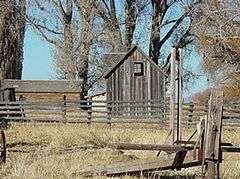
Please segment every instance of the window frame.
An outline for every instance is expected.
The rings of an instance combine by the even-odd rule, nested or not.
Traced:
[[[143,76],[144,74],[144,62],[134,62],[133,65],[134,65],[133,68],[133,72],[135,76]]]

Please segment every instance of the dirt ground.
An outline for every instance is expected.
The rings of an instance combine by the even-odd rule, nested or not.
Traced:
[[[7,139],[7,163],[1,166],[0,174],[0,178],[47,178],[51,179],[84,178],[79,172],[87,166],[92,165],[98,165],[114,163],[121,161],[127,161],[139,158],[147,158],[156,156],[157,151],[121,151],[108,148],[107,144],[114,142],[124,142],[158,144],[163,144],[168,134],[168,129],[160,125],[141,125],[127,124],[123,125],[117,124],[111,127],[104,124],[93,124],[89,126],[86,124],[32,124],[12,124],[10,128],[6,131]],[[221,176],[224,178],[240,178],[240,154],[224,154],[224,160],[221,166]],[[223,131],[222,141],[226,142],[230,142],[240,147],[240,128],[224,128]],[[166,172],[170,175],[200,175],[200,168],[193,168],[181,171],[172,171]],[[185,139],[187,139],[195,129],[190,127],[183,130]],[[125,178],[133,178],[127,175]],[[98,178],[105,178],[99,176]]]

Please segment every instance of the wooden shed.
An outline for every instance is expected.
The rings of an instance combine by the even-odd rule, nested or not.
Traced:
[[[141,49],[135,46],[128,51],[124,57],[120,59],[117,63],[113,65],[104,77],[106,80],[106,85],[107,101],[144,101],[148,102],[151,101],[155,101],[159,104],[164,104],[165,98],[165,85],[166,73],[147,56]]]
[[[52,101],[61,102],[63,98],[64,94],[69,100],[74,100],[79,99],[80,86],[82,82],[81,80],[77,81],[63,80],[24,80],[8,79],[4,79],[0,81],[1,83],[1,88],[15,88],[16,98],[18,100],[20,96],[27,101]]]

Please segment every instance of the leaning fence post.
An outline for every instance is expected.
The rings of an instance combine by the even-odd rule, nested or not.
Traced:
[[[66,95],[63,95],[62,108],[62,117],[64,122],[66,122]]]
[[[87,124],[89,124],[90,125],[92,121],[92,97],[90,97],[88,98],[87,109],[88,109],[87,112],[88,116],[87,114],[87,121],[88,119]]]

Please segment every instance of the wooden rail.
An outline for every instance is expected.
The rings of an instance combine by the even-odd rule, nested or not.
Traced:
[[[197,134],[197,140],[192,142],[190,138],[186,141],[179,140],[175,140],[173,144],[169,145],[163,144],[161,145],[157,144],[143,144],[121,143],[115,143],[109,144],[109,148],[110,147],[121,150],[153,150],[164,151],[172,155],[168,155],[164,161],[164,156],[158,155],[159,157],[151,159],[147,158],[145,159],[135,160],[127,162],[123,162],[101,166],[91,166],[82,170],[81,174],[84,174],[88,176],[100,175],[113,176],[118,176],[127,174],[136,176],[153,171],[157,171],[171,169],[179,169],[187,167],[198,166],[202,166],[202,178],[220,178],[220,173],[219,171],[222,160],[223,152],[240,152],[240,148],[234,146],[230,143],[225,143],[221,141],[222,126],[223,114],[223,91],[214,88],[211,92],[211,96],[208,105],[207,117],[202,118],[198,124],[196,132]],[[172,129],[170,124],[170,126],[170,132]],[[176,136],[172,136],[173,138]],[[170,138],[170,142],[172,141]]]
[[[142,174],[147,173],[153,171],[160,171],[172,169],[188,168],[189,167],[197,166],[201,165],[201,161],[197,161],[197,160],[193,161],[191,152],[188,153],[184,152],[185,157],[182,157],[183,160],[179,160],[178,156],[176,155],[172,155],[167,158],[158,157],[156,158],[140,159],[132,161],[126,162],[121,162],[114,164],[102,166],[90,166],[83,169],[79,173],[88,177],[103,175],[110,176],[108,177],[113,176],[130,175],[139,176]]]
[[[24,122],[28,121],[45,122],[43,121],[50,122],[89,123],[87,124],[96,123],[135,123],[158,124],[168,124],[169,110],[168,105],[161,104],[160,101],[149,100],[133,101],[98,101],[96,100],[80,101],[67,100],[65,96],[63,96],[63,100],[58,102],[46,101],[31,102],[27,101],[0,101],[0,117],[4,117],[10,121]],[[182,124],[185,125],[195,125],[200,117],[207,114],[207,105],[199,105],[195,103],[183,103]],[[225,105],[223,111],[223,125],[233,125],[240,126],[240,109],[236,108],[236,104],[234,105]],[[165,109],[164,106],[168,106]]]
[[[86,122],[89,124],[93,122],[106,123],[118,123],[117,118],[121,124],[126,122],[126,121],[130,123],[134,121],[138,123],[146,122],[146,123],[150,122],[160,123],[164,115],[164,110],[163,105],[159,103],[159,101],[150,100],[140,101],[97,101],[93,100],[81,101],[68,101],[64,95],[62,102],[41,101],[37,102],[19,101],[0,101],[0,116],[10,121],[16,121],[21,122],[31,121],[42,122],[44,117],[46,122],[80,122],[78,123]],[[155,121],[146,121],[146,119],[152,119]],[[142,117],[145,121],[139,121]],[[123,118],[123,121],[119,120],[119,118]]]

